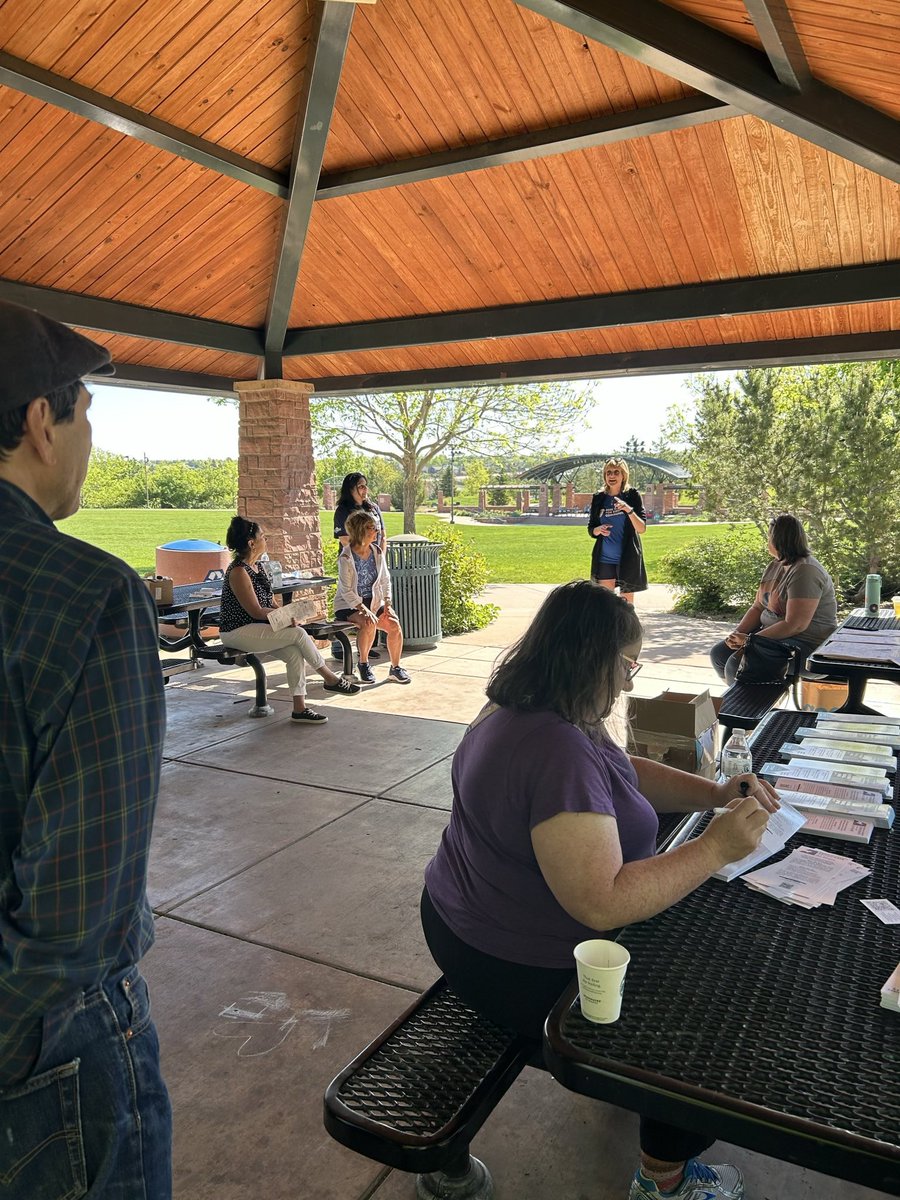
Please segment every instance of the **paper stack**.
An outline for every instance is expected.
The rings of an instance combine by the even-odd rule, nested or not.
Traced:
[[[782,902],[810,909],[824,905],[833,905],[838,893],[870,874],[870,870],[851,860],[816,848],[803,846],[795,850],[785,859],[743,877],[743,882],[752,888]]]
[[[838,816],[820,812],[807,812],[804,833],[864,844],[867,844],[871,839],[874,823],[862,817]]]
[[[898,965],[881,989],[881,1007],[893,1011],[900,1012],[900,963]]]
[[[887,663],[900,666],[900,631],[874,631],[841,629],[830,637],[816,652],[818,656],[836,659],[877,663]]]
[[[311,620],[315,614],[316,609],[315,602],[308,598],[304,598],[271,610],[267,615],[268,620],[273,629],[278,630],[288,627],[294,619],[300,624]]]
[[[805,824],[807,817],[783,801],[778,812],[770,814],[766,829],[760,842],[756,849],[742,859],[727,865],[714,874],[714,878],[728,883],[784,848],[789,838]]]

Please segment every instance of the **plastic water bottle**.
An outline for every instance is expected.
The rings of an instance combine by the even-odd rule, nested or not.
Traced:
[[[880,574],[868,574],[865,583],[865,607],[867,614],[877,616],[879,611],[881,596],[881,588],[882,580]]]
[[[720,764],[720,771],[722,776],[729,778],[752,771],[752,756],[745,731],[739,729],[734,731],[722,749]]]

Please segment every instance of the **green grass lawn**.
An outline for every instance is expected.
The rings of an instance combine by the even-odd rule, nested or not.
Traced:
[[[494,583],[560,582],[588,575],[592,544],[583,526],[458,526],[458,532],[486,557]],[[117,510],[83,510],[59,524],[62,530],[119,556],[142,574],[155,570],[155,546],[185,537],[223,542],[231,512],[215,510]],[[700,537],[720,537],[729,527],[724,525],[650,526],[642,539],[649,581],[666,582],[659,562],[664,555]],[[384,514],[388,536],[402,532],[402,514],[392,512]],[[331,514],[321,514],[323,539],[332,537]],[[418,523],[420,530],[430,524],[432,519],[421,513]]]

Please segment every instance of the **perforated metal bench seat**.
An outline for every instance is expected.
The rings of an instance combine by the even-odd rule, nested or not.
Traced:
[[[782,683],[766,684],[748,684],[734,683],[723,695],[718,715],[718,723],[730,729],[737,728],[753,730],[789,689],[790,681],[786,680]]]
[[[400,1170],[417,1173],[445,1172],[452,1177],[463,1175],[469,1164],[469,1143],[536,1050],[534,1043],[498,1026],[464,1004],[441,977],[384,1032],[339,1073],[326,1090],[324,1102],[324,1126],[337,1141],[364,1156]]]

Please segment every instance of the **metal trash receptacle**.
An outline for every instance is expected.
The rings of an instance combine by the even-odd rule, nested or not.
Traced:
[[[393,602],[404,632],[404,644],[411,647],[434,646],[441,640],[440,567],[440,554],[443,544],[432,542],[420,535],[408,534],[391,537],[387,543],[387,562],[392,584]]]

